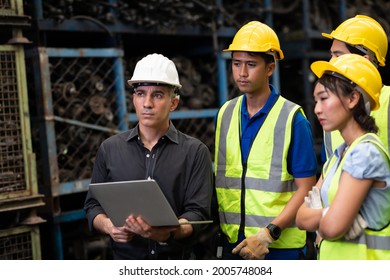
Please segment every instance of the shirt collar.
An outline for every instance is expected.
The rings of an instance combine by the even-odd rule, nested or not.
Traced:
[[[271,88],[271,93],[265,104],[261,110],[254,115],[256,116],[260,114],[267,114],[271,109],[276,102],[279,96],[279,95],[276,91],[273,85],[269,84],[270,90]],[[246,99],[246,93],[244,93],[242,104],[242,113],[248,116],[249,116],[247,108]]]
[[[168,130],[166,133],[162,138],[166,137],[171,141],[177,144],[179,143],[178,131],[175,127],[171,121],[170,120],[170,125]],[[129,141],[135,138],[138,139],[139,135],[138,131],[139,125],[138,123],[135,127],[129,131],[129,134],[126,140],[127,141]]]
[[[334,152],[337,158],[341,158],[341,156],[343,153],[348,147],[346,143],[345,142],[341,144],[335,149],[335,151]]]

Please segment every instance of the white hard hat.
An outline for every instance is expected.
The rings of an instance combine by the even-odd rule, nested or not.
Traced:
[[[128,84],[132,86],[135,84],[147,83],[158,84],[164,84],[171,85],[180,89],[182,86],[179,81],[178,73],[175,65],[173,62],[163,55],[154,53],[155,54],[150,54],[140,60],[136,65],[132,78],[128,80]]]

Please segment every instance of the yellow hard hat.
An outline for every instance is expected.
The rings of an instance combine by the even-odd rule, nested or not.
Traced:
[[[346,43],[355,46],[363,46],[368,49],[374,53],[378,62],[380,66],[385,66],[385,58],[387,54],[388,46],[388,38],[384,30],[380,24],[375,20],[369,16],[361,15],[357,15],[353,18],[348,19],[342,23],[334,30],[330,34],[322,33],[323,36],[331,39],[335,39]]]
[[[230,51],[235,51],[258,52],[273,53],[276,59],[282,60],[284,58],[284,54],[280,48],[279,40],[275,32],[267,25],[257,21],[251,21],[240,28],[234,36],[232,44],[228,47],[230,48],[222,50],[225,52]]]
[[[379,97],[382,86],[382,81],[381,76],[377,68],[368,60],[362,56],[355,54],[346,54],[341,56],[332,58],[330,61],[316,61],[311,64],[311,69],[318,78],[321,78],[324,73],[337,76],[340,75],[355,84],[364,91],[362,94],[367,94],[369,98],[371,110],[375,110],[379,108]]]

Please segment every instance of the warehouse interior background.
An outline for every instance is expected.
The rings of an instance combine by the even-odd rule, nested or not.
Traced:
[[[97,148],[105,138],[134,126],[137,120],[131,102],[131,90],[125,81],[130,78],[136,62],[149,53],[161,53],[175,61],[182,85],[180,106],[171,116],[176,127],[182,131],[203,140],[213,155],[214,129],[213,119],[219,107],[227,100],[239,94],[231,78],[229,57],[221,51],[227,48],[238,28],[249,21],[258,20],[271,26],[278,34],[285,59],[279,62],[272,82],[285,97],[301,105],[312,125],[317,150],[320,154],[322,131],[313,114],[312,86],[315,79],[309,68],[311,62],[321,59],[328,60],[331,42],[321,36],[321,32],[330,32],[344,20],[357,14],[369,15],[379,22],[390,35],[390,1],[348,0],[241,0],[155,0],[135,1],[113,0],[0,0],[0,259],[110,259],[107,237],[90,233],[87,227],[83,206]],[[211,229],[199,248],[200,258],[210,258],[214,253],[209,251],[209,242],[215,232]],[[389,65],[380,69],[384,84],[390,84]]]

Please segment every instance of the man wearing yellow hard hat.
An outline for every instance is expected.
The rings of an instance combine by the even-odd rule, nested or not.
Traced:
[[[257,21],[252,21],[241,27],[235,35],[228,49],[223,51],[231,52],[233,78],[242,95],[226,102],[219,110],[216,120],[215,156],[214,167],[216,191],[219,208],[220,225],[223,239],[222,259],[305,259],[306,241],[306,232],[295,227],[295,215],[305,196],[315,183],[317,166],[311,127],[300,106],[286,99],[268,82],[276,67],[275,60],[280,60],[284,58],[276,33],[267,25]]]
[[[342,23],[333,31],[330,34],[322,33],[323,36],[333,40],[330,50],[332,57],[337,57],[344,54],[353,53],[364,56],[376,66],[385,66],[385,60],[388,48],[388,37],[381,25],[371,17],[363,15],[356,15],[355,17],[348,19]],[[389,114],[390,86],[383,86],[381,91],[380,100],[380,109],[372,112],[372,116],[374,117],[379,128],[378,134],[381,140],[388,150],[390,146],[389,127]],[[334,150],[342,141],[339,133],[337,131],[330,133],[324,133],[324,146],[323,161],[330,157]]]

